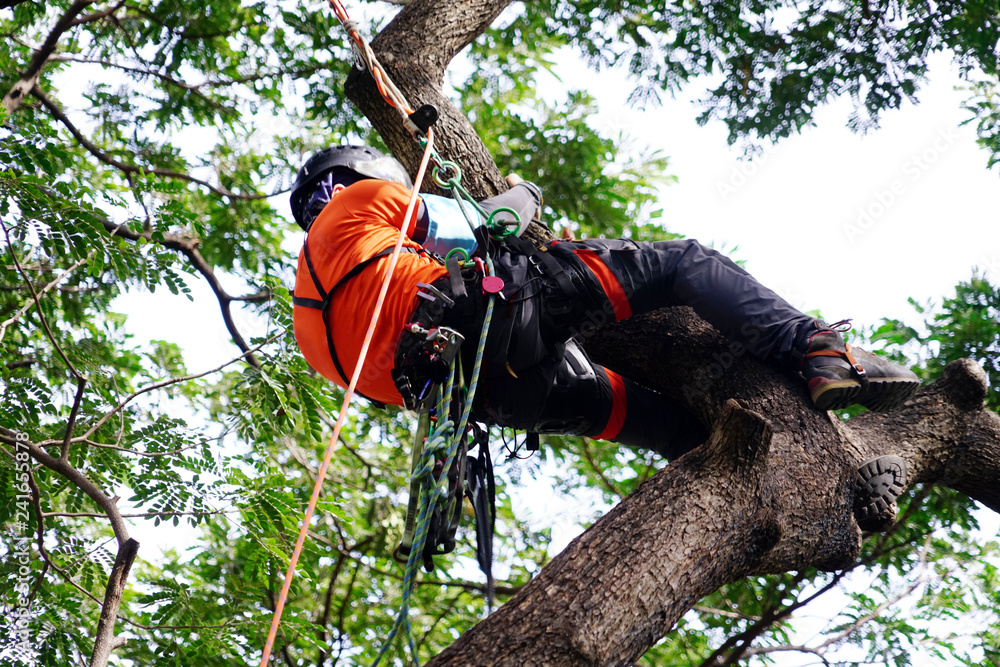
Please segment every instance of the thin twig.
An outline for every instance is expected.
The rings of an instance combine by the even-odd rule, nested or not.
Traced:
[[[606,477],[601,467],[597,465],[590,447],[590,439],[586,438],[581,438],[581,450],[586,461],[597,477],[602,487],[608,492],[620,500],[623,496],[622,492]]]
[[[37,98],[53,117],[57,120],[71,133],[78,143],[101,162],[127,174],[149,174],[162,177],[187,181],[204,187],[217,196],[248,201],[271,198],[278,193],[268,194],[243,194],[234,192],[188,174],[167,169],[124,163],[110,155],[87,139],[65,114],[54,101],[50,98],[36,85],[30,91],[33,96]]]
[[[153,512],[122,514],[122,518],[145,518],[183,516],[207,516],[239,512],[238,508],[227,510],[195,511],[178,511],[164,510]],[[100,513],[82,512],[45,512],[44,517],[88,518],[98,518],[106,516]]]
[[[10,238],[8,228],[0,221],[0,227],[4,234],[10,255],[17,271],[22,277],[31,292],[33,302],[39,315],[40,321],[47,336],[71,373],[79,380],[85,380],[84,376],[79,373],[62,350],[52,333],[41,307],[39,296],[29,278],[20,263],[14,250],[13,244]]]
[[[185,256],[196,270],[205,278],[216,297],[226,326],[235,344],[246,353],[246,361],[256,368],[260,368],[260,363],[253,354],[234,321],[231,310],[231,304],[235,299],[222,286],[212,268],[198,250],[199,242],[195,239],[174,235],[167,235],[160,242],[163,246],[179,252]],[[151,231],[140,233],[134,232],[123,224],[116,225],[108,219],[101,219],[102,225],[113,235],[133,241],[141,239],[152,241]]]
[[[73,27],[83,24],[99,20],[117,12],[125,3],[125,0],[121,0],[118,4],[111,6],[104,10],[80,17],[74,20],[69,25]],[[52,61],[59,59],[54,57],[48,60]]]
[[[239,361],[251,353],[260,349],[274,341],[285,332],[280,331],[258,345],[218,366],[200,373],[176,378],[171,378],[150,384],[132,393],[99,419],[86,433],[77,439],[81,440],[88,439],[113,416],[123,409],[139,396],[168,386],[201,378],[219,371]],[[44,446],[48,443],[39,443],[40,446]]]
[[[185,446],[177,449],[164,452],[141,452],[135,449],[102,443],[87,439],[82,441],[87,445],[98,448],[119,451],[138,456],[152,458],[175,455],[183,452],[203,445],[204,441]]]
[[[80,259],[63,272],[52,281],[41,288],[37,294],[40,297],[53,288],[75,270],[89,260],[93,253],[92,251],[87,257]],[[4,337],[7,327],[14,323],[35,304],[33,300],[28,300],[20,310],[7,320],[0,324],[0,341]],[[33,289],[33,286],[29,285],[26,289]]]
[[[263,79],[290,76],[294,77],[311,74],[328,66],[321,63],[312,66],[291,70],[279,70],[272,72],[260,72],[250,75],[228,79],[207,79],[199,83],[189,83],[154,70],[122,64],[106,60],[79,57],[68,55],[52,56],[49,61],[84,63],[100,65],[106,68],[115,69],[143,76],[152,76],[164,82],[187,91],[197,91],[202,88],[220,88],[247,83],[251,83]]]

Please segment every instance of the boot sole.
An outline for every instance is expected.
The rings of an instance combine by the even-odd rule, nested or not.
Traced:
[[[877,412],[886,412],[894,410],[902,406],[916,391],[920,385],[919,379],[878,379],[870,380],[866,389],[858,402],[870,410]]]
[[[859,404],[875,412],[889,412],[902,406],[916,391],[920,385],[920,381],[916,379],[871,379],[864,388],[857,380],[843,380],[830,382],[821,386],[811,393],[812,400],[818,409],[825,410],[833,410],[846,408],[854,404]]]
[[[857,403],[862,390],[861,384],[855,380],[840,380],[826,383],[811,392],[811,397],[816,407],[822,410],[829,410],[842,409]]]
[[[881,515],[889,511],[893,504],[903,491],[907,481],[906,466],[904,461],[899,457],[890,454],[863,461],[859,466],[857,474],[857,489],[854,505],[854,514],[860,526],[864,529],[866,525],[880,519]]]

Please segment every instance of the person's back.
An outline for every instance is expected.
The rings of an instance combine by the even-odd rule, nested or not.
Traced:
[[[350,272],[381,252],[394,248],[410,196],[408,189],[399,183],[365,178],[337,192],[311,225],[306,242],[299,257],[295,297],[323,301],[306,259],[307,252],[317,279],[324,291],[331,291]],[[296,339],[307,362],[323,376],[345,387],[350,380],[390,259],[388,254],[371,261],[336,289],[326,312],[326,321],[337,357],[346,377],[338,372],[328,344],[321,310],[303,305],[294,306],[294,323]],[[426,255],[415,252],[402,252],[399,257],[358,385],[359,391],[367,397],[388,404],[403,404],[389,373],[400,334],[414,308],[418,283],[432,283],[447,273],[445,267]],[[403,247],[420,251],[419,244],[407,238]],[[412,221],[408,226],[408,235],[413,233],[414,225]]]

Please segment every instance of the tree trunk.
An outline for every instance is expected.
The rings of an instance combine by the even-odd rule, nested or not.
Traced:
[[[753,400],[727,401],[713,420],[714,430],[709,442],[665,468],[575,540],[517,595],[427,665],[490,665],[494,667],[629,665],[661,638],[700,597],[749,574],[775,573],[806,568],[841,569],[858,557],[861,535],[852,511],[858,460],[889,452],[905,459],[913,482],[945,484],[1000,512],[1000,417],[982,406],[986,388],[983,371],[969,360],[952,363],[941,379],[922,392],[903,409],[890,415],[867,414],[843,425],[833,414],[817,411],[802,400],[803,391],[780,386],[771,371],[757,376],[759,393]],[[747,359],[734,364],[732,384],[752,388],[757,364]],[[635,343],[620,343],[616,349],[628,357],[629,347],[667,336],[634,337],[634,331],[622,335]],[[698,342],[671,331],[668,336],[683,344]],[[728,392],[720,386],[712,386],[710,400]],[[660,360],[651,366],[663,370],[669,365]],[[628,327],[607,327],[610,335]]]
[[[710,441],[664,469],[572,543],[511,600],[432,661],[429,665],[628,665],[648,649],[701,597],[749,574],[779,573],[809,566],[832,570],[850,565],[859,555],[861,533],[852,513],[858,462],[877,455],[894,454],[905,459],[912,483],[944,484],[1000,512],[1000,417],[984,408],[985,375],[972,361],[955,362],[941,378],[892,415],[865,414],[846,423],[812,406],[802,381],[786,371],[757,361],[686,308],[671,308],[609,326],[597,321],[585,345],[595,360],[671,396],[712,428]],[[432,102],[443,112],[437,129],[442,153],[459,161],[476,196],[490,195],[503,187],[499,173],[472,128],[439,91],[449,61],[499,14],[507,0],[448,3],[435,0],[412,0],[372,43],[388,73],[414,106]],[[348,80],[347,91],[404,164],[416,165],[417,146],[403,131],[398,115],[382,101],[366,73],[355,72]]]

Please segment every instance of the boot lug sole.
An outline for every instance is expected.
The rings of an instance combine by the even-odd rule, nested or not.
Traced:
[[[857,402],[874,412],[888,412],[899,408],[916,392],[920,385],[919,379],[891,379],[879,380],[869,380],[868,386]]]
[[[886,516],[894,516],[895,512],[894,503],[904,490],[907,482],[906,464],[900,457],[892,455],[884,455],[864,461],[859,465],[856,478],[856,492],[854,504],[854,514],[862,530],[869,530],[876,526],[882,526],[885,522]]]
[[[860,383],[855,380],[841,380],[827,383],[818,388],[811,393],[811,398],[816,407],[822,410],[831,410],[842,409],[857,403],[862,390]]]

